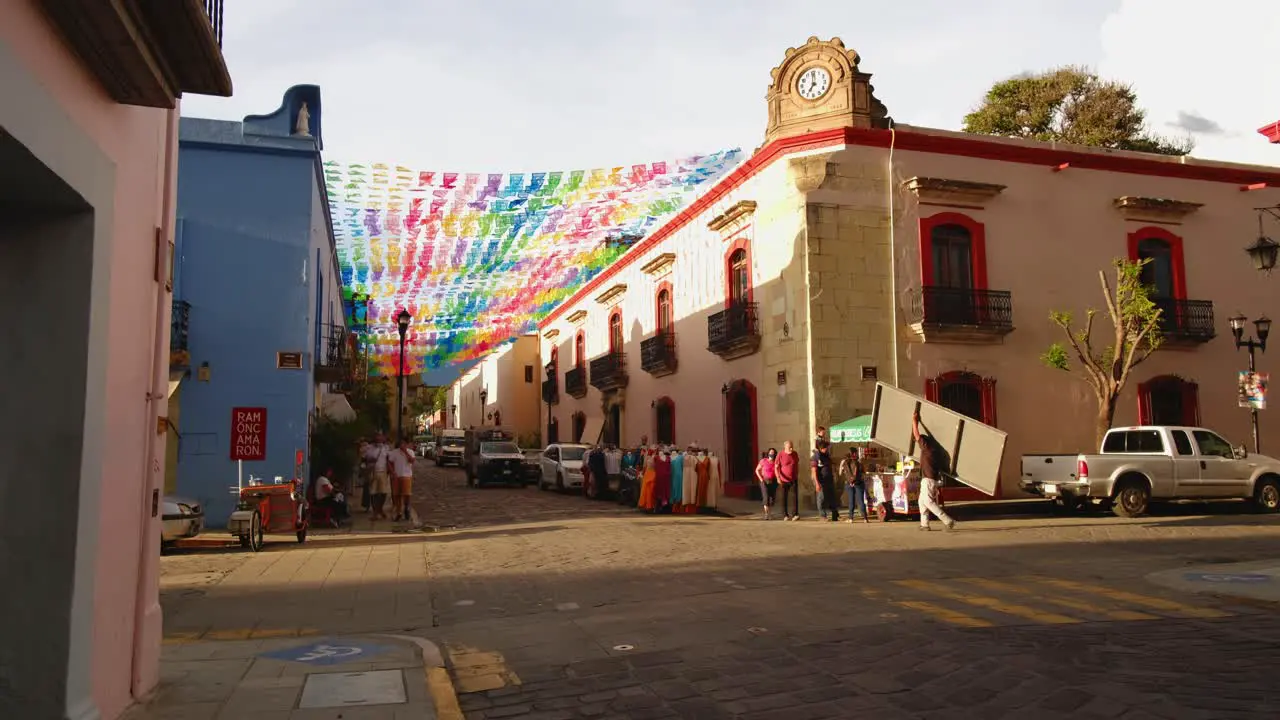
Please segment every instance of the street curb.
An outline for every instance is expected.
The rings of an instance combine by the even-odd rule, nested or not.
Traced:
[[[459,705],[455,688],[444,663],[443,655],[436,644],[423,638],[414,636],[386,634],[382,636],[414,643],[418,646],[422,654],[425,686],[435,708],[437,720],[465,720]]]

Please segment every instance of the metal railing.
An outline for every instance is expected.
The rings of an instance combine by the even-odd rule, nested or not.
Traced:
[[[218,44],[219,48],[222,48],[223,34],[223,0],[204,0],[204,9],[208,17]]]
[[[642,341],[641,346],[641,368],[646,372],[657,375],[668,374],[675,371],[677,367],[677,358],[674,333],[668,330],[656,334]]]
[[[348,332],[344,326],[335,324],[323,324],[321,329],[322,355],[316,358],[316,367],[341,368],[347,368],[350,359],[349,344],[350,340]]]
[[[1179,340],[1205,342],[1216,336],[1212,301],[1168,298],[1152,298],[1154,304],[1161,310],[1160,329],[1166,338]]]
[[[585,396],[587,392],[587,380],[586,376],[587,372],[585,367],[579,366],[566,371],[565,376],[565,392],[569,395],[576,398],[581,398]]]
[[[1012,310],[1011,293],[1006,291],[926,286],[914,297],[912,312],[913,322],[936,326],[967,326],[1000,330],[1012,330]]]
[[[622,352],[614,351],[590,360],[590,384],[594,387],[601,390],[612,389],[625,386],[627,382],[626,355]]]
[[[752,343],[758,343],[760,336],[757,302],[740,302],[732,304],[724,310],[708,316],[708,350],[718,354],[732,351]]]

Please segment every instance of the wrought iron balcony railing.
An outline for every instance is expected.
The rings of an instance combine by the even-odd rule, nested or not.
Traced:
[[[995,334],[1003,334],[1013,330],[1011,293],[1007,291],[925,286],[914,299],[912,310],[912,321],[927,328],[972,328]]]
[[[559,392],[558,383],[556,378],[550,378],[542,382],[542,397],[543,401],[549,404],[554,404],[558,403],[559,397]]]
[[[321,326],[321,343],[315,358],[315,371],[314,375],[316,383],[339,383],[350,378],[352,367],[352,354],[349,350],[352,337],[343,325],[325,324]]]
[[[572,397],[579,398],[585,397],[587,393],[587,371],[585,367],[579,366],[566,371],[565,376],[565,392]]]
[[[758,350],[761,338],[757,304],[753,302],[740,302],[732,304],[727,308],[708,317],[708,350],[724,358],[730,359],[751,354]]]
[[[1214,311],[1212,301],[1168,298],[1153,298],[1154,303],[1161,311],[1160,328],[1166,341],[1188,343],[1194,344],[1206,342],[1215,337]]]
[[[657,378],[674,373],[678,366],[674,332],[664,331],[642,341],[641,346],[641,369]]]
[[[190,368],[189,337],[190,303],[180,300],[173,300],[171,308],[170,368]]]
[[[609,352],[599,357],[592,359],[590,363],[590,384],[599,390],[606,391],[626,387],[628,380],[626,364],[626,355],[622,352]]]

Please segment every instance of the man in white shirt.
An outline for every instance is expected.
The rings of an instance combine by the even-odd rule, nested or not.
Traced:
[[[348,512],[345,496],[341,492],[336,490],[329,477],[333,474],[332,470],[328,470],[314,481],[315,504],[319,507],[330,507],[335,526],[347,518]]]
[[[385,504],[387,497],[391,490],[391,485],[389,476],[391,449],[384,434],[378,432],[373,443],[366,450],[366,460],[372,465],[372,481],[370,489],[371,509],[371,520],[386,519]]]
[[[392,481],[392,511],[397,521],[411,521],[410,506],[413,474],[414,456],[410,442],[403,439],[399,448],[393,451],[390,456],[390,462],[393,476]]]

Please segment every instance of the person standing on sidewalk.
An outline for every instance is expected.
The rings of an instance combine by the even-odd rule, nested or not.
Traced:
[[[393,474],[391,490],[392,494],[392,512],[396,521],[408,521],[412,519],[410,512],[410,504],[412,488],[414,456],[409,439],[402,439],[400,446],[391,456],[391,467]]]
[[[794,521],[799,519],[798,471],[799,465],[799,458],[791,441],[787,439],[784,443],[782,451],[775,460],[775,474],[782,490],[782,500],[784,515],[784,521]],[[790,511],[794,500],[794,512]]]
[[[840,474],[846,482],[846,493],[848,500],[848,513],[847,522],[851,523],[855,522],[855,511],[860,512],[865,523],[869,523],[868,508],[865,480],[865,469],[855,447],[850,447],[847,455],[841,462],[839,469]]]
[[[371,520],[386,519],[385,504],[387,497],[391,490],[390,485],[389,473],[391,469],[390,465],[391,447],[387,444],[386,437],[383,433],[378,433],[373,444],[366,449],[366,458],[372,469],[372,481],[370,485],[370,506]]]
[[[811,457],[811,475],[815,488],[819,517],[830,522],[835,522],[839,521],[838,506],[838,501],[835,494],[834,471],[830,454],[830,444],[825,437],[825,428],[820,427],[814,444],[815,448]]]
[[[770,520],[772,507],[776,501],[777,489],[777,481],[775,467],[775,460],[778,452],[772,447],[767,452],[762,454],[755,471],[756,476],[761,486],[763,502],[763,519]]]
[[[954,529],[956,523],[942,508],[938,502],[939,490],[938,471],[942,459],[940,449],[935,438],[929,432],[921,433],[919,410],[913,412],[912,423],[912,431],[921,453],[920,465],[921,479],[918,497],[918,508],[920,515],[920,530],[929,532],[929,513],[932,512],[943,524],[948,531]]]

